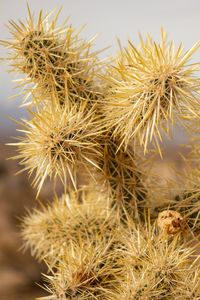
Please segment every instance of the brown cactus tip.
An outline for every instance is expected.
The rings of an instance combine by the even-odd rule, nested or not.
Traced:
[[[161,212],[158,215],[157,223],[159,228],[167,233],[167,234],[172,235],[180,232],[183,231],[185,223],[185,221],[184,219],[179,212],[171,210],[165,210]]]

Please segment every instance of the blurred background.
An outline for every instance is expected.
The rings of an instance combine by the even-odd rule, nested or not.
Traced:
[[[192,47],[200,38],[199,30],[200,26],[200,2],[195,0],[175,0],[167,1],[153,0],[149,1],[119,0],[70,0],[29,0],[28,4],[37,17],[41,9],[49,12],[56,8],[62,8],[58,24],[63,22],[70,15],[69,23],[75,28],[79,28],[84,24],[88,24],[80,35],[88,40],[100,32],[100,36],[96,39],[93,50],[98,50],[110,46],[108,50],[101,54],[102,58],[117,53],[117,38],[120,38],[122,45],[126,46],[129,38],[135,46],[139,43],[138,32],[145,36],[148,31],[154,40],[160,40],[161,25],[168,34],[168,39],[176,41],[177,48],[182,41],[186,50]],[[25,109],[19,108],[22,98],[7,99],[21,90],[13,90],[15,84],[11,81],[17,79],[17,75],[8,74],[6,64],[1,63],[0,68],[0,86],[1,90],[0,97],[0,279],[0,300],[31,300],[37,297],[45,295],[44,291],[35,284],[35,282],[41,284],[41,278],[40,273],[45,271],[45,266],[36,264],[29,252],[24,253],[20,250],[21,244],[19,236],[19,218],[24,215],[26,210],[36,205],[35,194],[31,187],[26,174],[14,175],[20,168],[16,160],[5,160],[15,154],[15,150],[4,144],[11,141],[11,137],[16,135],[16,124],[8,119],[7,115],[17,120],[25,116]],[[27,14],[27,0],[0,0],[0,40],[6,40],[10,38],[9,32],[5,25],[11,19],[25,21]],[[181,162],[178,155],[179,144],[184,143],[186,139],[184,131],[175,132],[175,140],[166,142],[167,152],[166,158],[167,162],[175,162],[178,168],[182,168]],[[165,162],[157,160],[155,168],[166,178],[170,177],[170,173]],[[51,197],[51,185],[47,183],[40,196],[41,201]],[[6,57],[6,50],[0,47],[0,58]],[[195,62],[200,61],[200,49],[193,58]]]

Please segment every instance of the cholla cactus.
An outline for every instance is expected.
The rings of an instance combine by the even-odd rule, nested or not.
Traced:
[[[97,85],[94,84],[93,79],[98,71],[100,64],[97,60],[96,53],[91,53],[90,50],[94,38],[87,42],[79,38],[80,29],[77,33],[71,26],[65,27],[68,18],[61,27],[56,28],[56,22],[60,11],[59,10],[54,19],[49,23],[49,19],[52,13],[42,16],[42,10],[36,22],[28,7],[28,13],[27,24],[19,23],[19,25],[10,20],[10,31],[14,39],[11,41],[2,43],[9,49],[13,49],[8,58],[12,72],[22,73],[26,75],[19,83],[20,86],[25,86],[34,85],[30,91],[43,96],[39,99],[43,102],[51,99],[52,93],[57,100],[61,105],[88,100],[93,100],[98,98],[98,92]],[[24,92],[27,93],[27,88]]]
[[[45,260],[49,271],[44,277],[44,288],[50,295],[41,299],[59,300],[64,299],[140,300],[149,299],[200,299],[199,228],[199,207],[200,197],[198,164],[199,149],[196,145],[186,160],[191,163],[193,172],[188,168],[185,177],[184,189],[178,189],[179,185],[175,181],[172,185],[174,197],[162,190],[166,189],[150,171],[153,156],[144,156],[152,142],[157,152],[162,156],[160,144],[163,135],[171,136],[173,127],[180,123],[191,131],[196,131],[199,120],[199,88],[200,78],[195,75],[199,64],[188,65],[187,61],[199,47],[199,41],[188,51],[184,53],[181,45],[176,51],[174,42],[168,43],[162,29],[161,43],[154,42],[148,35],[145,42],[142,38],[138,49],[129,41],[129,47],[124,49],[120,46],[120,56],[114,60],[114,66],[105,65],[98,58],[98,52],[91,52],[92,40],[88,42],[79,38],[79,32],[64,23],[61,27],[55,28],[59,12],[52,21],[51,13],[43,16],[41,12],[36,22],[28,7],[27,24],[11,22],[9,28],[14,40],[0,42],[9,49],[8,61],[12,72],[16,71],[24,76],[19,81],[19,85],[23,87],[24,103],[28,108],[30,118],[17,122],[23,135],[13,145],[18,147],[20,163],[33,179],[33,186],[37,188],[38,197],[48,176],[55,184],[59,177],[63,184],[63,197],[55,196],[53,202],[29,212],[22,220],[23,249],[29,248],[38,261]],[[84,185],[79,183],[79,178],[84,180]]]
[[[163,235],[162,231],[159,232],[155,223],[151,225],[150,218],[143,224],[136,224],[130,219],[128,223],[128,230],[126,229],[120,232],[121,244],[124,252],[122,265],[126,267],[127,280],[123,282],[119,279],[122,285],[121,289],[114,299],[190,299],[198,299],[199,293],[199,286],[198,282],[199,270],[199,256],[195,254],[195,250],[199,245],[198,241],[192,246],[191,242],[185,243],[179,234],[177,234],[172,238],[167,235]],[[193,278],[193,283],[187,280]]]
[[[51,261],[55,261],[66,253],[71,244],[71,241],[76,241],[80,239],[85,240],[90,237],[92,243],[95,244],[96,238],[103,236],[104,239],[110,240],[114,231],[120,224],[119,219],[112,208],[110,208],[102,194],[96,195],[91,191],[86,194],[82,192],[81,203],[78,201],[79,197],[79,193],[71,191],[67,194],[64,194],[60,199],[56,198],[51,206],[45,207],[41,210],[36,210],[32,213],[30,213],[24,218],[22,234],[24,242],[25,248],[31,248],[33,255],[40,259],[42,257]]]
[[[180,45],[176,51],[174,42],[167,44],[166,37],[162,29],[161,43],[154,42],[148,35],[145,43],[141,38],[141,44],[137,50],[131,42],[129,42],[129,47],[122,50],[114,68],[112,67],[108,72],[110,87],[106,95],[105,104],[105,111],[108,127],[113,127],[113,136],[121,139],[120,146],[124,145],[126,148],[131,139],[135,138],[135,142],[139,141],[146,153],[149,142],[153,142],[159,150],[159,142],[162,138],[163,133],[169,136],[171,133],[170,123],[172,126],[180,122],[183,124],[186,117],[193,118],[197,116],[199,104],[199,78],[195,78],[195,72],[199,65],[195,64],[188,65],[187,62],[192,55],[200,46],[199,42],[194,45],[190,50],[183,53],[183,49]]]
[[[21,164],[25,165],[25,170],[29,170],[30,175],[36,170],[35,174],[34,185],[38,187],[38,194],[47,176],[56,178],[58,175],[64,183],[69,177],[76,188],[76,175],[77,171],[89,171],[90,166],[99,168],[98,167],[97,163],[102,155],[100,146],[96,138],[102,130],[98,124],[97,126],[92,109],[86,115],[84,109],[86,103],[78,110],[74,108],[69,111],[58,106],[50,104],[45,106],[44,108],[36,113],[31,111],[32,119],[22,121],[24,122],[19,125],[24,128],[25,137],[20,138],[21,142],[17,143],[20,154],[15,158],[22,158]]]
[[[113,240],[111,236],[109,241],[103,237],[99,239],[94,243],[92,238],[89,237],[87,240],[81,240],[80,238],[78,243],[72,241],[66,253],[65,254],[54,267],[55,271],[53,271],[51,276],[47,275],[46,274],[47,282],[49,282],[48,291],[53,295],[43,299],[57,299],[55,300],[64,299],[107,299],[110,295],[114,294],[118,286],[118,279],[121,275],[122,271],[122,266],[119,261],[119,266],[116,262],[117,254],[112,248]]]

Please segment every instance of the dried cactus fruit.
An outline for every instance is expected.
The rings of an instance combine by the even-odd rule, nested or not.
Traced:
[[[165,210],[161,212],[160,212],[158,216],[157,223],[160,228],[161,229],[167,233],[167,234],[172,235],[180,232],[183,231],[185,225],[185,221],[184,219],[179,212],[171,210]]]

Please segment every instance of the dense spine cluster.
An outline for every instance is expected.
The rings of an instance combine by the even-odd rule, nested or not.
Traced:
[[[79,37],[80,32],[67,25],[67,19],[62,26],[56,28],[56,23],[59,13],[51,20],[51,13],[43,16],[41,11],[36,22],[28,7],[27,23],[10,21],[9,27],[13,40],[0,42],[10,50],[7,59],[11,72],[22,74],[19,85],[23,87],[24,100],[23,104],[28,106],[29,118],[17,123],[22,134],[13,145],[18,147],[18,154],[15,158],[20,159],[20,163],[33,179],[33,186],[37,188],[37,198],[48,176],[55,184],[59,178],[63,184],[63,197],[56,196],[52,202],[30,212],[23,218],[21,233],[25,249],[30,248],[33,256],[46,262],[49,271],[44,277],[44,287],[49,294],[45,299],[60,300],[74,299],[96,300],[191,299],[200,300],[200,268],[198,251],[200,198],[199,167],[199,149],[198,144],[192,148],[187,160],[193,171],[185,174],[186,183],[183,190],[175,189],[176,181],[172,185],[172,189],[177,192],[173,197],[166,193],[165,187],[158,183],[156,176],[149,171],[153,156],[144,156],[154,146],[154,152],[162,156],[160,143],[164,134],[170,138],[174,127],[180,123],[191,132],[197,131],[199,119],[199,88],[200,78],[195,75],[199,64],[188,64],[188,60],[200,45],[199,41],[188,51],[184,53],[181,45],[176,51],[174,42],[167,43],[165,32],[161,31],[161,43],[155,42],[148,35],[145,42],[142,38],[138,49],[129,40],[129,47],[123,49],[120,44],[120,56],[112,60],[112,65],[98,59],[99,51],[91,52],[93,39],[88,42]]]

